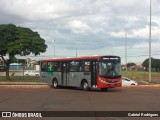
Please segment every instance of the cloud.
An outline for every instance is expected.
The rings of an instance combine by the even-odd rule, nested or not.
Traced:
[[[144,55],[148,49],[146,47],[142,47],[148,44],[149,32],[149,0],[142,1],[136,0],[72,0],[11,0],[0,0],[0,24],[4,24],[13,23],[19,26],[28,27],[37,32],[45,39],[49,47],[46,52],[49,56],[52,55],[53,47],[53,40],[55,40],[56,50],[57,55],[61,56],[70,55],[75,55],[71,52],[77,48],[80,55],[89,54],[100,54],[113,53],[117,55],[124,56],[125,38],[125,34],[127,33],[128,46],[129,50],[132,54],[136,54],[141,50]],[[152,34],[153,44],[160,44],[159,30],[160,24],[160,4],[159,0],[155,0],[151,2],[154,7],[152,7]],[[155,47],[153,51],[159,52],[159,48]]]
[[[57,0],[45,0],[47,1],[41,0],[25,0],[27,1],[19,0],[11,0],[5,1],[7,0],[1,0],[1,6],[0,4],[1,10],[2,12],[9,16],[16,16],[18,18],[24,18],[25,20],[32,21],[40,21],[51,20],[60,18],[65,17],[71,15],[72,15],[72,11],[75,11],[75,9],[69,5],[72,3],[66,1],[69,1],[67,0],[62,2]]]
[[[84,32],[89,30],[90,29],[88,25],[84,22],[79,20],[71,20],[73,21],[69,21],[68,25],[70,29],[73,33],[84,33]]]

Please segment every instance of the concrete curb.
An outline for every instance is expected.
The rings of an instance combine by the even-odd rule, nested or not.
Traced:
[[[47,83],[41,82],[0,82],[0,85],[47,85]]]
[[[50,88],[50,86],[48,85],[0,85],[0,88]]]
[[[13,85],[9,84],[2,84],[4,85],[0,84],[0,88],[50,88],[50,86],[46,84],[42,84],[41,86],[41,84],[37,85],[29,84],[13,84],[15,85],[11,84]],[[122,86],[122,88],[160,88],[160,84],[154,84],[152,85],[144,85],[130,86]]]

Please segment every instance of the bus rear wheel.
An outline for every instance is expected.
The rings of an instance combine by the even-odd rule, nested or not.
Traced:
[[[58,82],[55,78],[53,81],[53,88],[58,88]]]
[[[81,84],[83,90],[88,91],[89,89],[89,85],[87,81],[86,80],[82,82],[82,86]]]

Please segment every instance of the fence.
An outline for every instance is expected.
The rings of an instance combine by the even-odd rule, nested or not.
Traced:
[[[40,81],[40,76],[39,71],[34,70],[34,67],[28,67],[22,66],[20,67],[11,67],[9,71],[10,80],[7,80],[6,77],[6,72],[1,70],[0,73],[0,84],[4,84],[11,83],[9,84],[13,83],[14,85],[14,83],[23,84],[21,83],[28,84],[45,84]]]
[[[10,80],[7,80],[6,77],[6,73],[2,70],[4,69],[1,69],[0,74],[0,84],[16,84],[14,83],[19,84],[43,84],[45,83],[41,82],[39,72],[34,70],[34,67],[26,67],[22,66],[24,67],[17,69],[10,69]],[[122,71],[122,75],[131,78],[129,79],[139,80],[148,81],[148,71],[140,70],[129,70],[126,72],[127,71]],[[152,72],[152,82],[156,83],[160,83],[160,72]]]

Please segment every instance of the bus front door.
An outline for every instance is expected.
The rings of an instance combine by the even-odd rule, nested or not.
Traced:
[[[94,86],[92,85],[97,85],[97,61],[92,61],[91,64],[91,85]]]
[[[68,69],[69,71],[69,63],[64,62],[63,64],[62,62],[62,84],[61,82],[62,86],[68,86],[68,82],[69,74]]]

